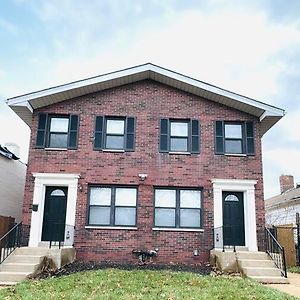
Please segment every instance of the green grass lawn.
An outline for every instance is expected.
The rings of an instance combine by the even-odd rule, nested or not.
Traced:
[[[114,269],[107,269],[105,270],[79,272],[68,276],[64,276],[37,281],[32,281],[28,280],[18,284],[10,288],[0,290],[0,299],[94,299],[166,299],[170,300],[177,299],[253,299],[296,299],[248,279],[244,279],[239,277],[229,277],[221,276],[217,277],[207,276],[202,276],[194,273],[182,272],[140,270],[129,271]]]

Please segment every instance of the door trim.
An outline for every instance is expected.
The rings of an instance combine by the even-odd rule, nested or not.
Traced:
[[[222,195],[223,191],[243,192],[244,200],[244,212],[245,246],[251,251],[257,251],[257,235],[256,230],[252,230],[256,227],[256,220],[255,197],[255,184],[258,182],[255,180],[249,180],[227,179],[212,179],[213,187],[214,209],[214,228],[223,227],[223,202]]]
[[[38,204],[38,211],[32,211],[31,216],[31,223],[29,241],[29,247],[38,247],[41,241],[43,221],[44,212],[45,196],[46,186],[59,186],[68,188],[67,202],[66,215],[66,224],[73,226],[75,226],[75,217],[77,196],[77,192],[78,180],[81,176],[79,174],[45,173],[32,173],[33,177],[35,178],[34,185],[33,200],[33,204]]]

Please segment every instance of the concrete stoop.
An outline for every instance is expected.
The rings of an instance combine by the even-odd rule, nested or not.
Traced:
[[[70,262],[74,260],[75,256],[75,252],[74,248],[56,249],[50,249],[38,247],[23,247],[21,248],[17,248],[0,266],[0,284],[5,286],[14,284],[27,278],[28,275],[34,274],[41,270],[42,265],[44,257],[50,257],[58,268],[65,264]]]
[[[264,252],[252,252],[247,250],[243,251],[239,249],[235,252],[226,250],[223,252],[220,250],[215,250],[215,249],[211,251],[211,257],[212,263],[216,265],[217,268],[227,273],[238,272],[247,277],[254,279],[259,282],[264,283],[274,283],[285,284],[289,283],[288,279],[282,276],[280,270],[276,267],[274,263],[268,255]]]
[[[256,280],[262,283],[286,284],[289,283],[287,278],[283,277],[280,270],[276,266],[269,256],[264,252],[237,252],[237,262],[240,269],[241,273],[248,277]]]

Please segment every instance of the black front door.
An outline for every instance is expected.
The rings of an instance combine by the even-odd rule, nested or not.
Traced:
[[[43,224],[42,235],[42,241],[64,241],[65,221],[66,217],[66,213],[67,195],[68,189],[65,187],[46,187],[45,201],[44,212]]]
[[[244,218],[243,193],[239,192],[223,192],[223,241],[225,246],[245,246]]]

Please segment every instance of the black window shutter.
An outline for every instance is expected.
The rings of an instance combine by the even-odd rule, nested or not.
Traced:
[[[162,152],[168,152],[169,150],[169,127],[169,120],[167,119],[161,119],[160,122],[160,146],[159,151]]]
[[[254,126],[253,122],[246,122],[246,151],[247,155],[255,155],[255,150],[254,133]]]
[[[47,119],[47,114],[43,113],[40,113],[39,116],[37,133],[36,144],[36,148],[44,148],[45,146],[46,137]]]
[[[200,153],[200,125],[198,120],[191,120],[191,153]]]
[[[224,154],[225,151],[224,146],[224,122],[222,121],[216,121],[215,124],[215,153],[218,154]]]
[[[104,117],[102,116],[97,116],[96,118],[95,127],[94,144],[94,148],[95,150],[99,150],[103,148],[103,127]]]
[[[127,118],[126,119],[126,126],[125,147],[125,151],[134,151],[135,143],[135,118],[133,117],[129,117]]]
[[[69,121],[69,125],[68,142],[68,149],[77,149],[78,139],[79,118],[78,116],[79,115],[70,115]]]

